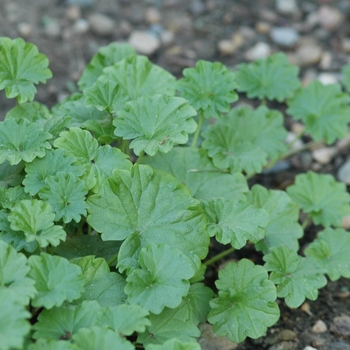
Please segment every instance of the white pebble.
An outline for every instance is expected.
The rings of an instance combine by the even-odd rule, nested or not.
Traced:
[[[337,151],[338,150],[334,147],[323,147],[312,151],[312,156],[314,160],[321,164],[328,164],[336,153]]]
[[[270,36],[273,41],[277,44],[281,46],[288,47],[292,47],[296,44],[299,39],[299,35],[297,31],[293,28],[287,27],[273,27],[270,32]]]
[[[324,321],[320,320],[316,321],[316,322],[312,328],[312,332],[317,333],[323,333],[327,331],[327,326]]]
[[[298,10],[297,2],[294,0],[277,0],[276,3],[276,9],[279,13],[284,14],[293,14],[297,12]]]
[[[27,38],[32,34],[33,30],[32,26],[28,23],[24,22],[20,22],[17,27],[18,33],[21,37],[26,38]]]
[[[254,61],[260,59],[268,57],[271,53],[271,49],[269,45],[267,43],[263,42],[259,42],[246,52],[245,55],[246,59],[250,61]]]
[[[80,34],[84,34],[88,32],[90,28],[89,22],[85,19],[81,18],[77,20],[76,20],[73,26],[73,29],[75,33]]]
[[[324,5],[319,8],[318,15],[318,20],[321,26],[329,31],[332,31],[339,28],[343,23],[344,21],[344,15],[336,8],[325,5]]]
[[[102,36],[106,36],[111,35],[116,27],[115,22],[109,17],[105,15],[97,13],[90,15],[88,18],[89,23],[93,32],[94,32],[98,35]]]
[[[338,180],[348,185],[350,184],[350,160],[348,160],[338,169],[337,174],[337,176]]]
[[[135,48],[135,49],[139,54],[148,55],[152,55],[160,46],[160,40],[155,37],[147,32],[141,31],[136,31],[132,32],[129,38],[128,43]]]
[[[310,346],[306,346],[303,350],[318,350],[315,348]]]
[[[338,81],[337,77],[333,74],[329,73],[320,73],[317,78],[317,80],[321,82],[324,85],[336,84]]]

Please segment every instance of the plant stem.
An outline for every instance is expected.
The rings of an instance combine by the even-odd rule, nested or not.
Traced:
[[[192,143],[191,147],[193,148],[196,147],[200,132],[204,118],[204,115],[205,114],[201,113],[198,123],[197,127]]]
[[[305,230],[309,223],[310,223],[311,219],[309,216],[307,216],[302,224],[303,231],[304,230]]]
[[[108,266],[110,266],[116,261],[118,257],[118,253],[116,253],[112,258],[107,261]]]
[[[221,253],[217,254],[217,255],[210,259],[205,262],[204,263],[205,266],[208,266],[228,255],[234,251],[235,251],[235,248],[233,247],[231,247]]]
[[[142,151],[138,157],[138,158],[135,164],[139,164],[142,159],[144,155],[144,151]]]

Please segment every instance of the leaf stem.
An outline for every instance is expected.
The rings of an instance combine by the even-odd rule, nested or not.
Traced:
[[[235,251],[235,248],[233,247],[231,247],[226,250],[218,254],[212,258],[208,260],[205,262],[204,263],[205,266],[209,266],[213,264],[215,262],[222,259],[224,257],[228,255],[234,251]]]
[[[135,164],[140,164],[141,161],[144,155],[144,151],[142,151],[138,157],[137,162],[136,160]]]
[[[310,216],[307,216],[302,224],[303,231],[304,230],[305,230],[308,225],[309,224],[311,220]]]
[[[116,253],[112,258],[107,261],[108,266],[110,266],[116,261],[118,257],[118,253]]]
[[[192,143],[191,147],[193,148],[197,146],[197,143],[199,136],[203,121],[204,121],[204,115],[205,114],[201,113],[198,123],[196,131],[194,137],[192,141]]]

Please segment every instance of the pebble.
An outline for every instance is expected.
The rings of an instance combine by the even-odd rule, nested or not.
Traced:
[[[191,0],[189,8],[190,8],[190,12],[195,16],[199,16],[204,13],[205,9],[205,5],[202,0]]]
[[[337,172],[337,176],[338,180],[346,184],[346,185],[350,185],[350,160],[348,160],[341,166],[340,166]]]
[[[145,12],[145,19],[146,23],[151,24],[159,23],[161,19],[161,15],[158,9],[151,7],[153,8],[148,8]]]
[[[318,333],[323,333],[327,331],[327,326],[324,321],[320,320],[317,320],[313,327],[312,328],[312,332],[316,333],[320,334]]]
[[[322,56],[319,66],[322,70],[326,70],[331,68],[333,57],[331,52],[327,51],[325,51]]]
[[[350,227],[350,215],[343,217],[342,220],[342,228],[347,229],[349,229]]]
[[[218,50],[221,55],[228,56],[233,55],[235,51],[235,47],[232,41],[233,40],[229,40],[225,39],[219,41],[217,46],[218,48]]]
[[[93,4],[93,0],[65,0],[65,4],[71,6],[75,6],[75,5],[83,8],[87,8],[92,6]]]
[[[285,140],[285,142],[289,145],[290,143],[294,142],[293,145],[292,144],[291,150],[297,150],[301,148],[304,144],[302,140],[301,139],[297,139],[295,142],[294,141],[297,135],[293,132],[288,132],[287,136]]]
[[[116,25],[114,21],[109,17],[105,15],[98,13],[93,13],[95,14],[91,14],[88,18],[89,25],[90,25],[93,32],[98,35],[102,36],[106,36],[111,35],[114,31],[116,27]]]
[[[255,30],[259,33],[263,34],[267,34],[271,31],[271,27],[270,23],[262,21],[258,21],[255,26]]]
[[[342,38],[341,41],[341,46],[342,50],[346,53],[350,53],[350,38]]]
[[[121,35],[125,36],[129,36],[133,29],[132,25],[128,21],[124,20],[121,20],[118,27],[118,31],[119,31]]]
[[[81,10],[79,6],[73,5],[75,6],[71,6],[67,7],[66,11],[65,12],[65,17],[69,20],[73,22],[80,18],[81,16]]]
[[[337,153],[337,149],[334,147],[323,147],[312,151],[312,156],[314,160],[321,164],[328,164],[336,153]]]
[[[341,151],[346,149],[350,147],[350,133],[348,133],[348,135],[344,138],[340,140],[338,140],[335,146],[337,147],[338,151]]]
[[[279,339],[283,341],[287,341],[296,339],[297,335],[294,331],[287,329],[283,329],[278,335]]]
[[[333,324],[331,327],[331,331],[332,331],[340,335],[345,337],[349,337],[350,335],[350,316],[344,315],[340,316],[338,316],[333,319]]]
[[[321,60],[322,54],[322,49],[319,45],[310,43],[307,43],[297,48],[296,52],[297,60],[298,58],[298,63],[300,66],[304,66],[316,64]]]
[[[276,10],[280,13],[286,15],[290,15],[295,13],[298,12],[298,6],[296,0],[277,0],[276,3]]]
[[[311,346],[307,346],[302,350],[317,350],[317,349]]]
[[[293,28],[289,27],[273,27],[270,32],[270,36],[273,42],[277,44],[278,45],[286,47],[292,47],[296,44],[299,39],[299,35],[297,31]]]
[[[232,350],[237,348],[238,344],[231,342],[228,338],[224,337],[220,337],[218,336],[213,332],[212,325],[208,324],[209,323],[204,323],[199,326],[199,327],[201,331],[201,335],[198,341],[200,345],[202,350]]]
[[[163,46],[168,46],[172,44],[174,42],[175,36],[173,32],[167,30],[163,30],[160,35],[160,40]]]
[[[136,51],[140,54],[147,55],[151,55],[156,52],[156,51],[160,46],[160,40],[156,38],[156,37],[149,33],[144,31],[133,31],[130,36],[128,40],[128,43],[135,48]]]
[[[269,45],[267,43],[263,42],[259,42],[255,45],[245,53],[245,58],[250,61],[254,61],[259,59],[268,57],[271,53],[271,49]]]
[[[49,19],[51,20],[48,20],[44,27],[44,31],[47,36],[53,38],[57,38],[60,36],[61,32],[61,27],[58,21],[53,19]]]
[[[22,22],[18,24],[17,29],[18,33],[20,37],[26,38],[30,37],[30,36],[33,32],[33,28],[30,24],[25,22]]]
[[[330,6],[324,5],[319,8],[318,13],[318,21],[321,26],[325,29],[329,31],[333,31],[337,29],[342,25],[344,21],[344,17],[342,13],[336,8]]]
[[[330,73],[320,73],[317,78],[317,80],[321,82],[323,85],[336,84],[338,81],[337,77],[334,74]]]
[[[90,29],[90,27],[89,22],[85,19],[81,18],[77,20],[76,20],[73,26],[73,29],[75,33],[79,34],[83,34],[87,33]]]
[[[350,345],[348,343],[340,342],[333,342],[331,343],[330,344],[330,348],[328,349],[333,350],[350,350]]]

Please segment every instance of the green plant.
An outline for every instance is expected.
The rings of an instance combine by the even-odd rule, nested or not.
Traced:
[[[330,175],[311,173],[297,175],[295,182],[284,191],[265,188],[257,183],[249,189],[247,180],[293,154],[292,145],[285,144],[286,132],[283,113],[268,108],[268,100],[286,101],[291,118],[305,122],[304,134],[313,140],[331,143],[345,135],[350,116],[349,97],[338,85],[323,86],[315,82],[304,88],[300,87],[297,68],[288,63],[284,55],[279,54],[252,64],[241,64],[234,73],[221,64],[199,61],[195,67],[185,69],[183,78],[178,80],[126,45],[111,44],[100,50],[87,67],[78,83],[81,91],[70,96],[50,109],[34,101],[35,85],[51,77],[47,58],[38,52],[35,46],[20,39],[0,38],[0,89],[4,89],[8,98],[17,97],[18,105],[9,111],[0,126],[0,307],[0,349],[136,349],[198,349],[199,323],[210,322],[218,335],[239,343],[247,337],[258,338],[279,319],[278,296],[290,307],[299,307],[306,298],[316,300],[319,289],[327,284],[326,274],[332,280],[349,276],[350,235],[341,226],[342,217],[350,213],[350,197],[345,187]],[[228,264],[219,271],[215,287],[206,285],[205,270],[235,250],[244,248],[248,244],[254,244],[266,264],[258,265],[245,258]],[[305,256],[298,255],[300,238],[309,222],[324,228],[305,251]],[[262,100],[263,105],[255,109],[231,107],[238,98],[235,89]],[[223,250],[214,256],[209,249],[210,240],[221,243]],[[301,210],[306,218],[299,222]]]

